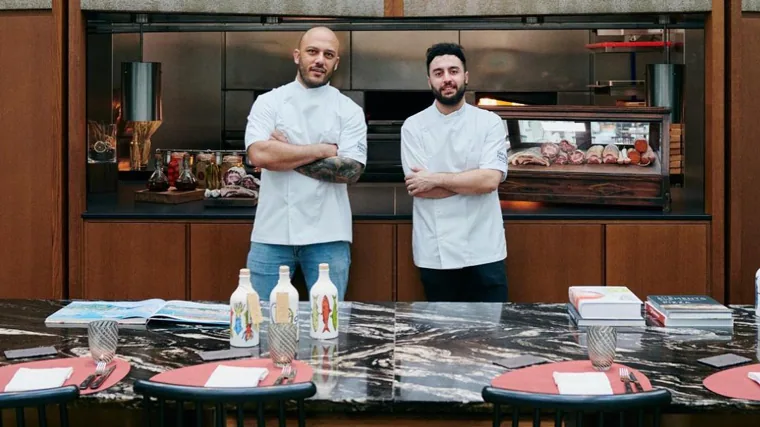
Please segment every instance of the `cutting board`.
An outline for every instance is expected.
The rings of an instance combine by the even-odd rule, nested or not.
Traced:
[[[146,189],[135,191],[135,201],[138,202],[156,203],[171,204],[177,204],[203,200],[205,191],[204,189],[198,189],[191,191],[178,191],[170,189],[170,190],[162,192],[152,192]]]

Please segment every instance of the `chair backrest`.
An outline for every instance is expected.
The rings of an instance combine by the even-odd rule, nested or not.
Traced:
[[[152,426],[152,398],[157,399],[158,409],[158,423],[160,427],[166,427],[166,419],[165,414],[167,401],[175,401],[175,425],[181,426],[186,401],[195,405],[196,427],[203,426],[203,406],[209,404],[214,406],[216,411],[215,424],[219,427],[226,426],[225,404],[232,404],[236,405],[236,420],[238,426],[243,426],[244,420],[244,403],[256,403],[258,427],[265,426],[264,412],[265,404],[269,402],[276,402],[278,406],[278,416],[280,425],[285,425],[285,401],[292,400],[297,401],[297,409],[300,427],[305,426],[305,418],[304,399],[314,396],[316,392],[316,387],[313,382],[290,384],[274,386],[247,388],[214,388],[181,386],[143,380],[137,380],[134,384],[134,391],[143,396],[144,413],[146,417],[146,426]]]
[[[512,426],[516,427],[523,408],[531,411],[534,424],[540,423],[542,417],[550,414],[554,415],[555,427],[560,427],[563,420],[574,415],[578,426],[582,425],[584,415],[597,415],[599,425],[603,425],[605,416],[612,416],[617,418],[619,427],[626,427],[626,420],[630,420],[634,413],[639,427],[643,426],[648,414],[651,418],[653,427],[659,426],[661,409],[669,404],[672,396],[668,390],[660,389],[643,392],[613,395],[589,396],[528,393],[497,388],[487,386],[482,389],[482,396],[485,401],[494,404],[494,427],[501,425],[502,419],[501,405],[509,405],[512,409]]]
[[[2,424],[2,410],[7,409],[15,409],[17,426],[25,426],[25,418],[24,409],[30,407],[36,407],[38,414],[38,425],[44,427],[47,425],[47,420],[46,407],[49,405],[59,405],[60,426],[64,427],[68,427],[68,417],[67,404],[79,397],[79,390],[77,386],[72,385],[58,388],[40,390],[6,393],[0,393],[0,424]]]

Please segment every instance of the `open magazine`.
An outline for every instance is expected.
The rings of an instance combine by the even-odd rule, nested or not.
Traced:
[[[116,320],[121,325],[146,325],[150,320],[183,323],[214,325],[229,325],[230,319],[229,304],[202,303],[178,300],[165,301],[161,299],[150,299],[141,301],[74,301],[46,318],[45,324],[49,326],[86,326],[89,322],[97,320]]]

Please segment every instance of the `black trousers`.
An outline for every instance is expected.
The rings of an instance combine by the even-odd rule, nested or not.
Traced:
[[[506,273],[505,260],[496,262],[457,269],[448,269],[444,270],[420,268],[420,275],[428,301],[449,302],[508,302],[508,286]]]

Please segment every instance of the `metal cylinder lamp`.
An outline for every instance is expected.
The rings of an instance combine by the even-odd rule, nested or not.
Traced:
[[[146,169],[151,149],[151,137],[162,123],[162,104],[161,63],[155,62],[143,62],[143,24],[147,22],[147,15],[139,14],[136,19],[140,26],[140,60],[133,62],[121,62],[121,99],[122,119],[129,123],[133,133],[130,145],[130,169],[135,170]]]
[[[149,122],[162,120],[161,96],[161,63],[155,62],[122,62],[121,66],[122,108],[122,116],[124,120],[134,122]]]

